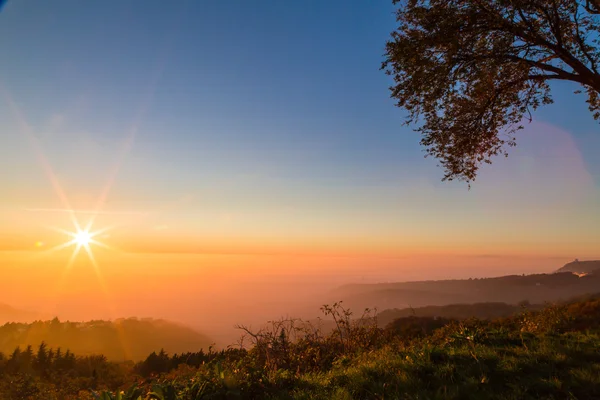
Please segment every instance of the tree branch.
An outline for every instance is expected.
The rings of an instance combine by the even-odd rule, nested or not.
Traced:
[[[528,64],[529,66],[537,68],[541,70],[549,72],[553,72],[557,78],[559,77],[563,80],[568,80],[576,82],[583,84],[588,84],[588,82],[580,76],[576,74],[566,71],[558,67],[538,61],[534,60],[527,59],[516,56],[506,55],[505,57],[510,60],[518,62],[522,62]]]
[[[577,8],[573,16],[575,27],[575,38],[578,45],[580,49],[584,55],[589,61],[592,69],[597,75],[598,73],[596,61],[591,55],[588,50],[582,37],[581,36],[579,20],[579,13]]]
[[[558,6],[555,0],[553,0],[551,4],[552,8],[551,12],[547,7],[542,7],[538,6],[537,8],[545,17],[548,22],[549,27],[552,34],[556,40],[557,44],[562,47],[564,42],[562,33],[561,29],[560,18],[558,11]]]
[[[567,78],[558,74],[530,74],[532,75],[528,75],[527,79],[530,80],[540,81],[555,80],[561,80],[572,81],[572,79],[571,78]]]
[[[537,32],[529,19],[524,14],[522,10],[518,7],[517,12],[525,25],[527,26],[526,29],[503,17],[499,17],[500,25],[494,30],[509,32],[520,38],[524,42],[547,48],[556,54],[561,60],[572,68],[579,75],[579,79],[574,81],[591,86],[600,93],[600,76],[592,71],[582,62],[562,46],[552,42],[543,37]],[[589,0],[599,4],[600,0]],[[600,8],[598,12],[600,15]]]
[[[584,8],[591,14],[600,14],[600,0],[586,0],[586,4]]]

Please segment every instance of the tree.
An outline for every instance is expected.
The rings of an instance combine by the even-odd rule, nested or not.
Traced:
[[[58,347],[54,356],[54,360],[52,362],[52,367],[55,369],[60,370],[63,366],[63,358],[62,351],[60,347]]]
[[[570,81],[578,85],[576,92],[587,95],[587,104],[594,119],[600,120],[600,0],[392,0],[398,7],[396,16],[399,26],[388,40],[382,69],[394,78],[391,94],[398,106],[408,111],[407,124],[418,124],[415,129],[422,135],[421,142],[428,155],[436,157],[445,171],[444,180],[474,180],[481,165],[498,155],[508,156],[508,148],[516,145],[516,132],[523,128],[522,121],[531,119],[531,113],[540,106],[553,103],[549,83],[556,80]]]
[[[38,349],[34,362],[34,367],[39,373],[44,374],[47,372],[51,359],[48,352],[46,343],[42,341]]]
[[[22,352],[21,351],[19,346],[17,346],[9,358],[7,362],[7,368],[11,373],[15,373],[19,371],[20,369],[20,360]]]
[[[34,359],[34,355],[33,350],[31,345],[28,345],[25,350],[21,353],[20,358],[20,368],[25,371],[30,372],[33,364]]]
[[[154,373],[161,373],[168,372],[169,370],[170,359],[167,353],[162,348],[159,353],[153,352],[141,363],[137,367],[138,372],[143,376],[149,376]]]

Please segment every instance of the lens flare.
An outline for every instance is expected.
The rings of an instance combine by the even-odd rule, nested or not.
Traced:
[[[83,229],[77,227],[80,224],[76,224],[76,229],[74,232],[56,228],[53,229],[70,237],[70,240],[58,246],[54,247],[51,251],[59,250],[71,246],[75,246],[75,248],[68,266],[69,267],[72,262],[77,256],[83,247],[95,267],[96,263],[92,250],[92,245],[107,248],[109,247],[101,242],[95,239],[100,234],[105,232],[110,228],[107,228],[95,231],[91,231],[89,226]]]

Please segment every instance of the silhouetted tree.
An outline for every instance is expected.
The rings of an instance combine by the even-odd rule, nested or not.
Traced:
[[[55,355],[54,350],[51,348],[50,348],[47,353],[47,359],[46,364],[47,368],[51,366],[53,363]]]
[[[21,352],[20,347],[17,346],[11,354],[7,362],[7,370],[12,373],[15,373],[19,371],[19,364],[21,356]]]
[[[396,15],[399,26],[387,43],[383,69],[394,78],[394,85],[390,88],[398,106],[408,111],[407,124],[418,123],[417,131],[423,136],[421,142],[428,154],[438,158],[445,171],[444,179],[474,180],[481,163],[491,163],[492,156],[507,155],[507,147],[516,145],[515,133],[521,128],[524,117],[531,120],[531,112],[540,106],[552,103],[549,82],[558,80],[575,82],[586,95],[588,106],[594,119],[600,119],[600,0],[393,0],[399,7]]]
[[[56,352],[54,358],[52,362],[53,369],[59,370],[63,361],[63,356],[62,351],[60,347],[59,346],[56,350]]]
[[[72,353],[71,353],[69,349],[67,349],[64,354],[62,358],[60,363],[59,368],[63,370],[71,370],[75,368],[76,356]]]
[[[28,345],[25,350],[21,353],[19,363],[19,367],[21,371],[25,371],[29,372],[31,371],[33,366],[34,356],[33,350],[31,345]]]
[[[166,352],[162,348],[159,353],[153,352],[142,362],[137,369],[140,374],[144,376],[148,376],[152,374],[157,374],[167,372],[170,370],[170,359]]]
[[[50,359],[47,350],[47,346],[45,342],[42,342],[39,347],[33,364],[34,368],[37,372],[41,374],[45,374],[48,369],[50,363]]]

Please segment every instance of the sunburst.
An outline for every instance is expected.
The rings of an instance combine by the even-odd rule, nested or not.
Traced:
[[[84,249],[93,265],[97,268],[97,264],[92,250],[92,246],[96,246],[108,249],[111,248],[97,239],[100,235],[111,229],[109,227],[93,231],[91,229],[92,219],[85,228],[81,228],[76,218],[72,218],[76,229],[74,231],[70,231],[59,228],[52,228],[55,230],[68,236],[69,240],[49,250],[51,251],[55,251],[69,247],[74,245],[74,249],[66,269],[68,269],[82,249]]]

